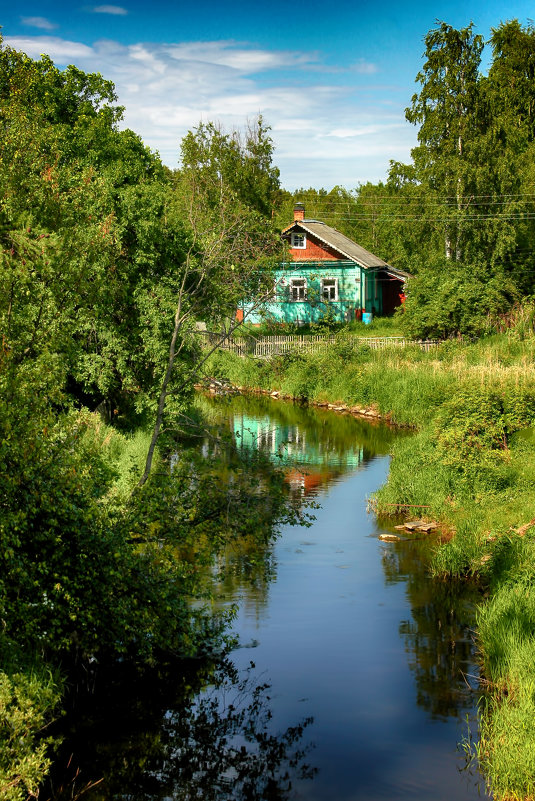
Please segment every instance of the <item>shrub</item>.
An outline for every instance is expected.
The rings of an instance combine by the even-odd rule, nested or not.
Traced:
[[[59,692],[49,676],[33,671],[26,672],[17,672],[11,675],[0,671],[0,801],[23,801],[28,798],[38,797],[39,787],[50,765],[49,750],[50,740],[40,738],[40,731],[49,720],[53,711],[59,700]]]
[[[444,260],[421,269],[415,277],[409,280],[407,288],[407,297],[401,316],[401,321],[404,332],[414,338],[444,338],[461,335],[470,336],[479,336],[493,329],[495,321],[499,314],[510,308],[517,296],[513,282],[504,275],[488,275],[480,265],[462,265],[448,260]]]

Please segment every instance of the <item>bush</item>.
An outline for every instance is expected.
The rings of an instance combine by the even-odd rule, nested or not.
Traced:
[[[40,785],[50,765],[49,749],[50,740],[40,738],[40,732],[49,721],[52,713],[59,700],[59,692],[49,676],[41,672],[30,671],[26,673],[20,671],[10,675],[0,671],[0,801],[23,801],[28,798],[38,797]]]
[[[445,260],[437,264],[423,267],[414,278],[410,279],[407,286],[407,297],[401,316],[401,322],[404,332],[412,338],[435,338],[442,339],[455,336],[480,336],[492,330],[499,315],[511,307],[518,295],[511,280],[505,275],[488,275],[480,265],[468,266]]]

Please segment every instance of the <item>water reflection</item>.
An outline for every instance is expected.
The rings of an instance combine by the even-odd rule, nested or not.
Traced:
[[[357,469],[375,455],[387,453],[395,434],[389,426],[379,423],[373,425],[347,415],[339,415],[323,409],[276,401],[267,397],[254,398],[238,396],[231,399],[224,397],[199,400],[199,404],[205,414],[209,410],[211,420],[225,423],[233,434],[235,445],[239,452],[259,450],[269,455],[273,462],[283,467],[294,498],[298,498],[302,495],[313,495],[347,473]],[[205,450],[210,444],[205,442]]]
[[[475,623],[475,607],[480,599],[478,589],[463,583],[429,580],[428,568],[434,543],[431,537],[392,542],[382,547],[382,563],[386,584],[403,582],[410,605],[410,616],[399,623],[399,630],[416,684],[418,705],[427,710],[433,719],[460,718],[473,707],[478,683],[478,668],[474,660],[473,627]],[[236,437],[237,447],[242,450],[261,449],[283,466],[292,489],[303,489],[308,494],[327,487],[342,476],[366,464],[375,456],[387,453],[395,436],[403,435],[384,425],[372,424],[344,415],[337,415],[325,410],[290,404],[265,398],[238,398],[229,402],[226,398],[210,401],[212,410],[224,420]],[[254,584],[241,585],[243,601],[259,616],[268,601],[267,583],[277,578],[277,562],[270,548],[263,556],[264,573],[257,572]],[[224,589],[236,598],[229,581]],[[382,524],[387,528],[391,525],[386,519]]]
[[[150,686],[134,687],[128,680],[129,694],[125,695],[125,676],[89,700],[83,716],[83,725],[78,718],[58,761],[58,765],[68,762],[70,770],[64,770],[60,781],[53,780],[45,795],[51,801],[64,801],[84,795],[94,801],[174,799],[182,801],[227,799],[231,801],[285,801],[290,798],[292,783],[313,778],[316,769],[309,763],[309,748],[301,745],[303,733],[313,720],[306,718],[276,735],[270,731],[271,710],[270,685],[256,675],[253,662],[241,674],[228,659],[214,669],[198,668],[181,676],[174,686],[169,676],[153,674]],[[207,688],[202,688],[202,679],[210,681]],[[142,690],[137,696],[132,694],[133,689]]]
[[[474,659],[474,641],[475,607],[481,597],[476,587],[448,580],[430,581],[428,574],[430,551],[434,546],[432,541],[409,539],[391,544],[383,550],[382,562],[387,583],[404,581],[412,618],[400,621],[399,629],[408,657],[408,664],[415,678],[417,689],[417,703],[428,711],[434,719],[444,719],[451,716],[464,717],[467,711],[473,708],[478,689],[478,669]]]
[[[218,427],[223,442],[231,434],[236,450],[247,457],[252,452],[260,451],[269,456],[272,462],[283,469],[288,487],[288,502],[298,506],[318,496],[349,473],[363,467],[375,456],[388,453],[390,445],[399,432],[380,422],[371,424],[349,415],[337,414],[324,409],[277,401],[267,397],[220,396],[207,398],[199,395],[197,404],[203,415],[214,427]],[[230,543],[217,557],[213,574],[215,595],[229,603],[237,601],[259,620],[269,600],[269,585],[277,579],[277,560],[270,542],[264,547],[254,538],[244,538],[238,543]],[[208,435],[201,445],[205,458],[210,458],[222,450],[217,438]]]

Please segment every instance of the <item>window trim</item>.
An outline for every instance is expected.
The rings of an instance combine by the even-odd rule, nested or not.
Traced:
[[[339,281],[338,277],[330,276],[326,276],[321,278],[320,288],[321,300],[324,302],[337,302],[339,299]],[[334,298],[326,297],[324,292],[325,282],[334,282]]]
[[[306,232],[291,232],[291,249],[298,249],[302,250],[306,249],[307,243]],[[300,244],[296,244],[296,240],[297,238]]]
[[[306,302],[308,294],[308,283],[306,277],[302,276],[291,278],[289,280],[289,298],[290,302],[294,303],[299,302]],[[303,297],[294,297],[294,284],[297,288],[301,288],[302,290]],[[297,286],[297,282],[299,282],[299,287]]]

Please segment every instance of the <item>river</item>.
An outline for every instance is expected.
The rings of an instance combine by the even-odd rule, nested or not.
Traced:
[[[228,423],[240,448],[263,447],[284,469],[294,502],[313,502],[311,527],[283,526],[276,541],[260,555],[245,554],[255,569],[228,571],[216,583],[219,606],[238,608],[232,627],[240,643],[221,668],[155,682],[142,699],[121,698],[120,687],[110,688],[87,715],[92,721],[72,730],[70,748],[85,765],[81,777],[89,782],[102,775],[105,779],[86,793],[94,801],[116,799],[302,799],[308,801],[366,801],[404,799],[432,801],[467,801],[485,796],[481,776],[468,767],[460,744],[470,730],[477,732],[478,669],[474,659],[473,630],[477,590],[468,586],[430,580],[427,570],[432,542],[425,536],[384,543],[378,537],[394,528],[367,510],[369,496],[387,479],[389,450],[396,433],[384,425],[372,425],[344,416],[267,399],[209,400],[211,416]]]

